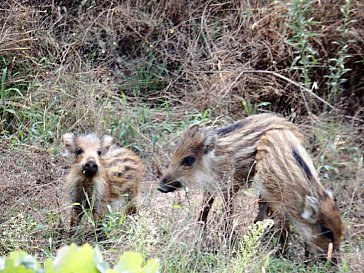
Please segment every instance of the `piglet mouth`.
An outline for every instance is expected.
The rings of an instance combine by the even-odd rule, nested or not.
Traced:
[[[178,189],[182,187],[183,186],[181,182],[177,181],[170,182],[166,183],[163,181],[159,184],[158,191],[165,193],[173,192]]]

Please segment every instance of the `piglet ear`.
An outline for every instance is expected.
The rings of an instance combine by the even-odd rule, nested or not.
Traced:
[[[317,222],[319,211],[319,202],[317,198],[312,196],[306,196],[305,198],[304,209],[301,215],[303,219],[304,219],[308,222],[313,224]]]
[[[206,154],[214,150],[216,143],[216,134],[212,132],[207,131],[206,134],[204,142],[204,153]]]
[[[186,133],[190,138],[191,136],[191,138],[195,136],[195,134],[199,131],[200,127],[200,125],[198,124],[193,124],[195,125],[191,125],[187,130]]]
[[[75,140],[76,136],[72,133],[67,133],[62,136],[62,141],[64,145],[65,149],[63,153],[61,153],[65,156],[68,156],[74,152],[75,148]]]
[[[114,144],[114,138],[108,135],[103,135],[105,136],[102,136],[101,140],[101,144],[103,148],[108,149],[109,149],[110,146]]]

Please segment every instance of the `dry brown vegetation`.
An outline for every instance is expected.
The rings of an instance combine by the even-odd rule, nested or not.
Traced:
[[[95,131],[110,134],[139,153],[146,164],[141,216],[110,228],[110,238],[100,244],[110,259],[114,258],[112,249],[134,249],[162,259],[165,272],[224,272],[232,269],[238,250],[230,249],[219,234],[221,208],[217,204],[211,221],[217,222],[206,238],[202,237],[195,222],[199,193],[179,193],[166,197],[156,192],[159,176],[168,161],[173,142],[190,123],[197,121],[209,125],[221,125],[254,113],[273,111],[285,116],[297,123],[307,136],[307,146],[314,159],[325,187],[333,189],[347,228],[342,249],[350,271],[354,272],[363,266],[364,210],[363,136],[364,122],[364,2],[359,0],[349,1],[347,20],[341,11],[348,1],[300,1],[309,5],[301,31],[296,24],[298,16],[290,4],[298,1],[201,1],[168,0],[158,1],[137,1],[8,0],[0,4],[0,57],[2,73],[0,93],[0,130],[2,139],[0,143],[0,255],[19,248],[41,255],[53,255],[56,248],[73,240],[79,243],[87,241],[96,242],[91,234],[82,234],[72,239],[66,238],[63,231],[67,229],[67,208],[62,195],[62,183],[69,163],[61,156],[60,135],[70,131],[82,132]],[[292,262],[272,258],[272,250],[262,245],[262,254],[254,259],[254,266],[245,267],[247,271],[261,271],[270,256],[268,272],[301,271],[302,248],[293,248],[289,254]],[[236,218],[237,229],[243,234],[251,223],[257,200],[251,192],[242,193],[240,214]],[[302,42],[306,51],[300,52],[292,43],[297,41],[299,31],[306,35]],[[338,72],[339,91],[334,92],[332,71]],[[306,64],[300,63],[303,54],[310,55]],[[291,66],[296,57],[301,57],[295,67]],[[303,77],[305,68],[308,72],[308,80]]]

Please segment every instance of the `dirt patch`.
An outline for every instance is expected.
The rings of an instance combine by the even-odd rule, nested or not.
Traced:
[[[54,207],[59,205],[60,194],[59,190],[62,183],[62,178],[66,171],[66,162],[59,156],[55,157],[45,150],[41,148],[33,146],[27,146],[11,147],[10,142],[2,141],[0,144],[0,163],[2,167],[0,171],[1,188],[0,205],[0,222],[4,222],[9,215],[20,211],[24,212],[41,207]]]

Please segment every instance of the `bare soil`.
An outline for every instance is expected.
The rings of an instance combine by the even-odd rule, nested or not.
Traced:
[[[53,156],[43,148],[32,146],[19,146],[14,148],[10,148],[11,144],[6,141],[0,141],[0,163],[2,167],[0,171],[1,190],[0,203],[0,223],[5,223],[8,216],[18,212],[29,213],[42,207],[55,208],[60,205],[60,190],[62,183],[62,179],[66,172],[67,165],[63,158],[57,156]]]

